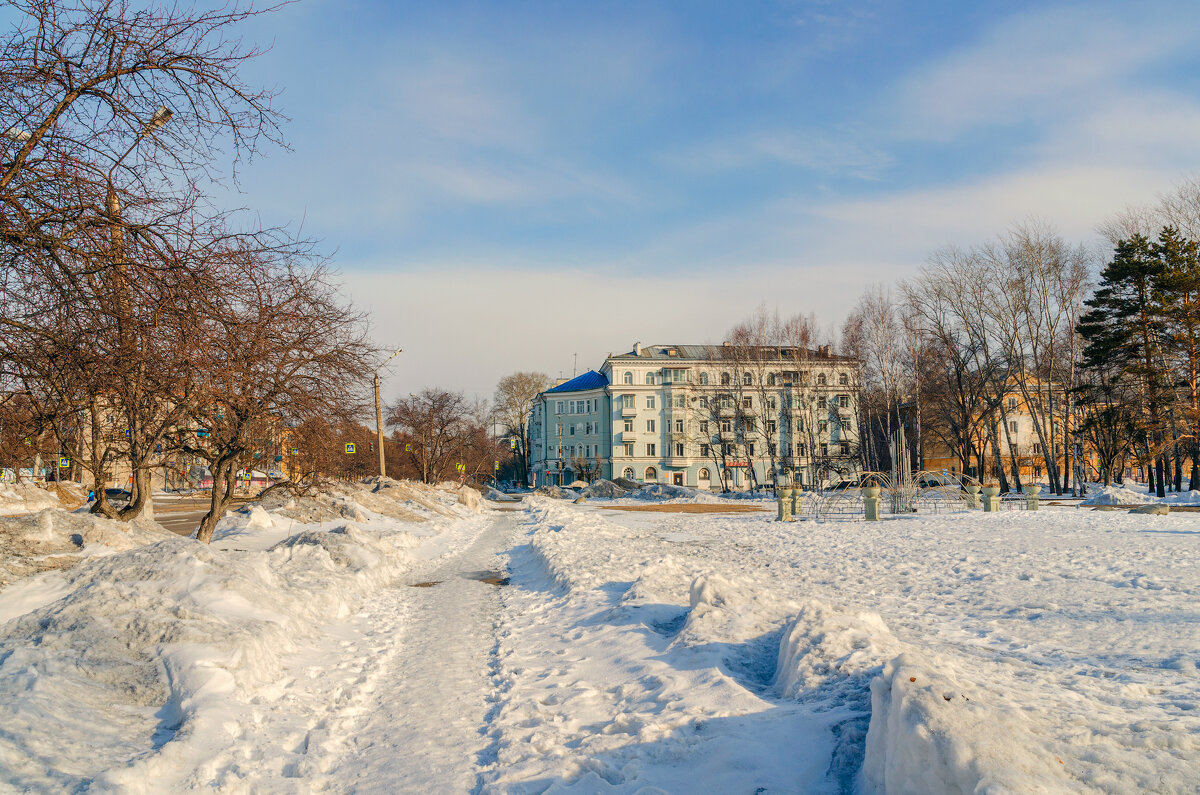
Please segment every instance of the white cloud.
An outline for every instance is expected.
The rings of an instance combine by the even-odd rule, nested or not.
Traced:
[[[706,142],[673,152],[664,158],[670,164],[689,171],[704,172],[732,170],[763,164],[780,164],[829,173],[846,172],[859,178],[872,179],[892,162],[892,158],[874,146],[864,141],[862,135],[844,130],[829,132],[811,128],[803,130],[762,130],[724,139]]]
[[[1154,4],[1126,5],[1107,3],[1090,3],[1042,9],[1013,16],[988,31],[980,40],[909,74],[902,81],[891,104],[905,134],[933,140],[947,140],[976,125],[1019,123],[1078,112],[1112,91],[1119,91],[1143,68],[1195,47],[1200,31],[1174,13],[1157,13]]]

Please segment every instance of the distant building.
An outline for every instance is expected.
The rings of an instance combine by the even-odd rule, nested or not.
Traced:
[[[630,352],[607,357],[599,371],[590,371],[540,393],[531,415],[531,483],[567,485],[576,480],[623,477],[648,483],[664,483],[716,490],[743,490],[772,483],[778,474],[804,485],[823,485],[855,477],[859,470],[857,360],[829,353],[827,346],[816,350],[772,346],[638,345]]]

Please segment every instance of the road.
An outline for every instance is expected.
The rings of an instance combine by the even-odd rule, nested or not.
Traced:
[[[168,530],[182,536],[190,536],[198,527],[209,506],[209,498],[207,494],[197,494],[184,496],[168,496],[156,495],[154,499],[154,512],[155,520]],[[230,506],[235,508],[248,501],[248,497],[237,497]]]

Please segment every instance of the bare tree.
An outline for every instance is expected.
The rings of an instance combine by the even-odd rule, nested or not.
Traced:
[[[365,318],[342,301],[322,264],[290,256],[274,259],[235,250],[228,253],[233,277],[214,297],[204,320],[205,327],[200,349],[205,365],[204,377],[188,402],[193,426],[183,429],[182,450],[206,460],[213,477],[210,508],[202,520],[197,538],[207,543],[234,494],[236,470],[253,466],[253,454],[269,439],[283,435],[284,429],[317,415],[348,420],[365,408],[367,385],[376,351],[368,342]]]
[[[527,484],[530,457],[529,419],[537,396],[551,385],[550,377],[541,372],[517,372],[501,378],[497,385],[493,401],[495,418],[505,427],[507,434],[516,439],[517,446],[516,455],[521,484]]]
[[[387,425],[396,427],[413,439],[410,457],[424,483],[435,483],[451,477],[468,453],[471,429],[476,425],[470,407],[462,393],[427,388],[418,393],[399,400],[389,408]]]

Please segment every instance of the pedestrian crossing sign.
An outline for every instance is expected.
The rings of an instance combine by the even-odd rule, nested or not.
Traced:
[[[58,463],[58,468],[70,468],[70,462],[69,458],[65,457],[60,457]]]
[[[345,454],[355,454],[356,450],[356,446],[355,443],[345,443]]]

